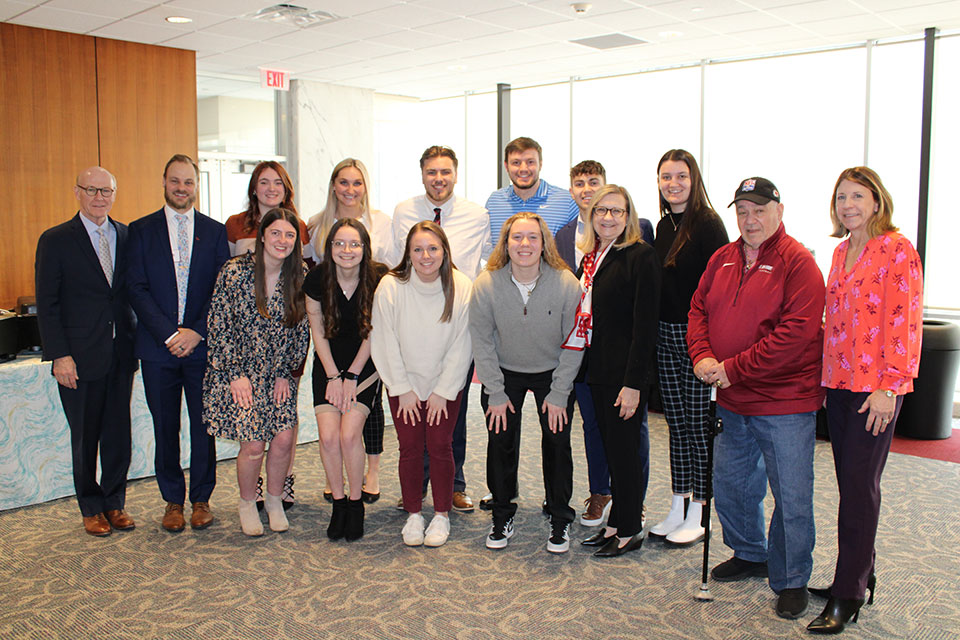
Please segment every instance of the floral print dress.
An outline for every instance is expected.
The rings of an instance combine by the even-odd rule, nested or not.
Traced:
[[[208,362],[203,385],[203,417],[210,435],[240,441],[270,441],[280,431],[297,425],[297,382],[290,375],[305,358],[309,344],[309,333],[306,315],[295,327],[284,327],[283,317],[282,277],[278,281],[267,302],[270,318],[263,317],[257,309],[254,290],[254,258],[252,254],[245,254],[228,260],[219,274],[211,302],[208,320]],[[247,410],[232,400],[230,382],[244,376],[249,377],[253,391],[253,406]],[[291,397],[279,406],[273,399],[274,384],[278,376],[290,379]]]

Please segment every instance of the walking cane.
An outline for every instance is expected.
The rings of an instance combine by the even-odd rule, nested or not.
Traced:
[[[701,601],[712,601],[713,597],[709,589],[708,580],[709,547],[711,536],[710,518],[711,514],[711,502],[713,495],[713,459],[714,443],[716,436],[722,432],[722,419],[717,417],[716,411],[717,397],[717,387],[712,385],[709,405],[708,418],[708,437],[707,460],[706,487],[705,503],[701,514],[701,525],[704,529],[703,557],[702,568],[702,580],[700,588],[695,597]]]

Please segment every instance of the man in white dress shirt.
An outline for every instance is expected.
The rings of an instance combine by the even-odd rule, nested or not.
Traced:
[[[456,196],[453,192],[457,179],[458,160],[454,151],[447,147],[435,145],[425,149],[420,159],[420,164],[425,194],[413,197],[397,205],[393,217],[393,229],[396,248],[395,253],[398,259],[403,255],[407,235],[411,227],[422,220],[434,220],[444,231],[450,245],[454,266],[473,281],[483,268],[483,256],[490,251],[490,226],[488,213],[484,207]],[[475,506],[467,493],[463,469],[466,445],[466,422],[467,396],[473,375],[473,367],[471,363],[464,389],[464,394],[453,436],[453,449],[455,468],[453,508],[459,511],[472,511]],[[424,493],[429,479],[429,466],[425,455]]]

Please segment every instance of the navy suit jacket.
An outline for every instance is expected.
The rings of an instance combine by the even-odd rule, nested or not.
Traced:
[[[163,342],[178,330],[178,294],[175,270],[165,215],[162,209],[132,222],[130,226],[128,286],[130,302],[138,318],[135,346],[135,355],[146,362],[176,361]],[[182,326],[194,330],[204,338],[188,359],[206,359],[207,317],[212,294],[220,269],[229,257],[229,249],[224,225],[195,210],[194,215],[194,232],[186,302]]]
[[[576,233],[577,224],[579,216],[568,223],[559,229],[555,235],[555,240],[559,254],[562,258],[575,273],[580,266],[576,263],[575,253]],[[639,222],[642,238],[647,244],[653,246],[654,242],[654,231],[651,222],[647,219],[643,218],[639,218]]]
[[[108,220],[117,231],[117,241],[113,283],[108,283],[96,252],[78,213],[68,221],[45,231],[39,239],[36,253],[35,278],[38,320],[43,350],[43,361],[71,355],[76,365],[78,378],[82,381],[95,380],[107,375],[112,363],[129,373],[136,369],[136,361],[133,355],[133,340],[136,321],[126,295],[128,227],[114,220]]]

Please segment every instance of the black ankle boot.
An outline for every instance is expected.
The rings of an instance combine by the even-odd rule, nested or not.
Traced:
[[[806,627],[808,631],[821,634],[834,634],[841,633],[849,621],[857,622],[860,609],[864,603],[864,599],[848,599],[836,598],[831,596],[828,600],[823,612]]]
[[[365,512],[363,500],[347,500],[347,512],[345,530],[345,539],[348,541],[354,541],[361,538],[364,533],[364,518]]]
[[[348,499],[346,497],[333,500],[332,512],[327,532],[328,537],[332,540],[337,540],[344,537],[346,528],[348,513]]]
[[[866,603],[872,605],[874,600],[874,593],[876,585],[876,573],[871,573],[868,577],[866,588],[866,591],[869,591],[869,596]],[[831,597],[832,584],[831,587],[818,588],[814,587],[809,587],[808,590],[810,594],[820,598],[827,599]]]

